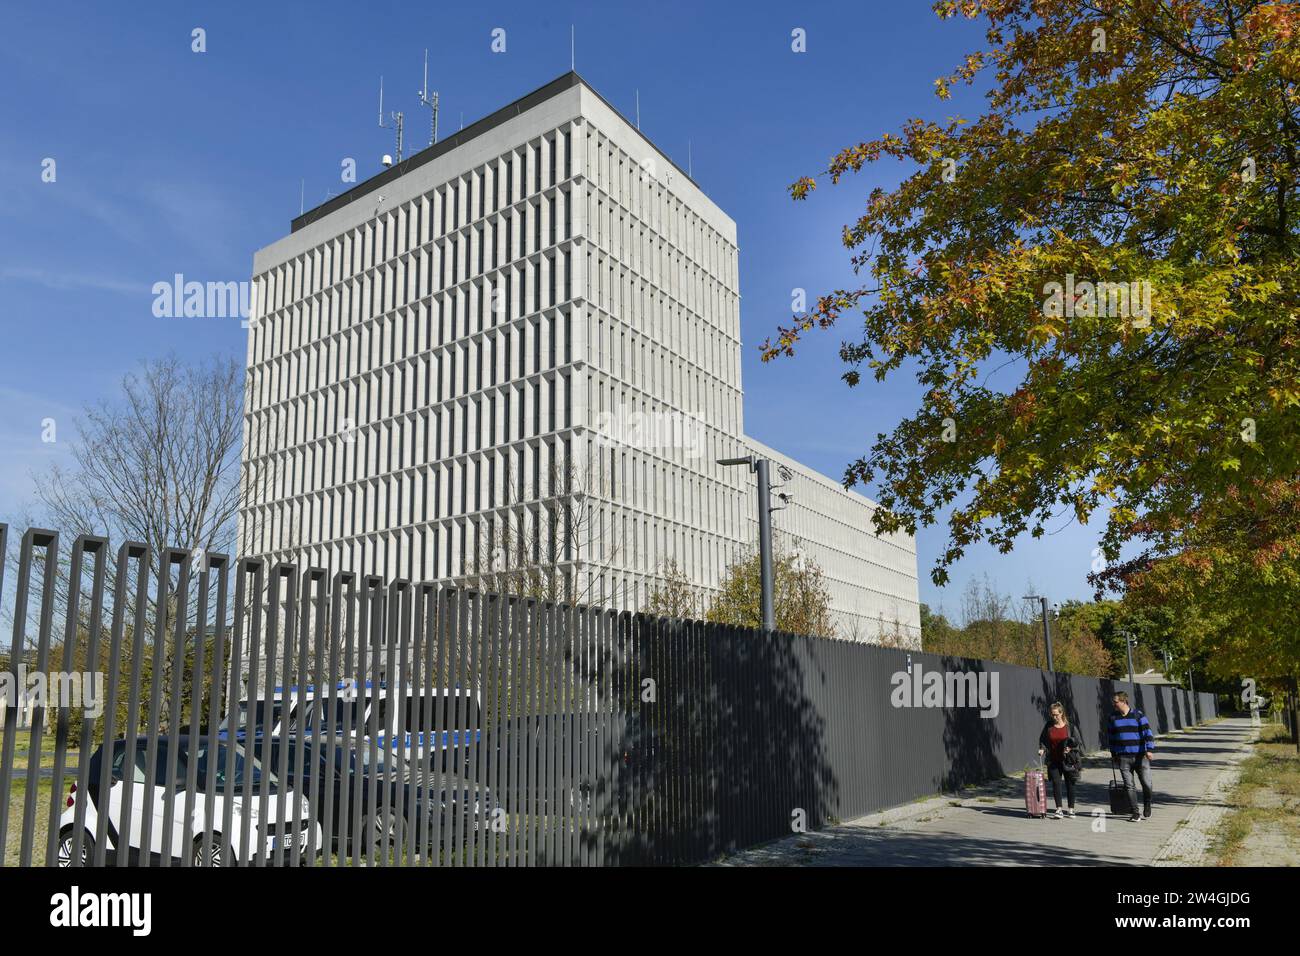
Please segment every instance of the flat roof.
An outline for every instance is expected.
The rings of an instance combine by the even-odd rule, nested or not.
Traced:
[[[554,80],[466,127],[455,134],[419,151],[346,191],[305,212],[291,221],[292,234],[392,181],[478,137],[507,121],[576,86],[584,87],[621,118],[686,179],[698,188],[699,184],[638,129],[631,121],[574,71],[569,71]]]

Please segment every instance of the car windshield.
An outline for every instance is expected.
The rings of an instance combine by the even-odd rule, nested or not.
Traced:
[[[220,729],[226,732],[245,730],[251,730],[255,733],[264,732],[269,722],[272,729],[279,725],[283,709],[283,702],[276,700],[269,702],[263,699],[252,701],[252,710],[250,719],[250,702],[246,700],[239,701],[237,710],[228,714]]]
[[[364,716],[370,698],[359,698],[351,700],[336,695],[332,704],[328,696],[313,698],[294,708],[290,723],[291,732],[310,732],[318,725],[322,733],[329,733],[332,726],[335,734],[342,733],[345,726],[352,728],[364,724]]]
[[[234,757],[229,772],[231,782],[229,792],[237,794],[245,793],[250,787],[257,788],[259,793],[262,782],[266,783],[268,793],[277,793],[278,781],[273,771],[263,768],[260,761],[254,757],[247,757],[244,749],[239,747],[231,748],[221,744],[211,751],[206,745],[197,749],[198,786],[205,788],[211,771],[217,792],[226,792],[228,765]]]

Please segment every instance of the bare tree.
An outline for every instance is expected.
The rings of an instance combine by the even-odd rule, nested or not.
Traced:
[[[705,600],[699,589],[692,584],[684,572],[673,558],[669,558],[660,568],[659,575],[661,582],[650,593],[642,610],[647,614],[659,617],[682,620],[694,620],[703,616]]]
[[[78,427],[79,439],[73,447],[74,469],[55,467],[38,483],[38,496],[60,527],[105,534],[118,541],[130,539],[150,544],[156,551],[172,545],[214,551],[230,551],[239,504],[239,443],[242,432],[242,367],[233,360],[217,360],[206,366],[188,367],[171,357],[146,364],[139,374],[129,374],[123,379],[121,401],[89,407]]]
[[[67,558],[76,535],[105,535],[114,549],[129,540],[149,545],[149,610],[167,547],[189,549],[198,559],[207,553],[234,553],[241,496],[240,449],[243,430],[244,369],[238,361],[219,357],[193,366],[171,356],[144,363],[139,371],[124,376],[119,396],[86,407],[76,425],[69,464],[56,464],[34,477],[36,488],[35,513],[28,516],[28,523],[43,525],[62,532],[55,609],[61,616],[68,604]],[[259,489],[273,487],[269,468],[258,479]],[[22,535],[11,536],[11,560],[16,559]],[[106,584],[109,598],[114,598],[112,567]],[[132,612],[133,594],[120,596]],[[34,573],[44,570],[38,555]],[[193,570],[196,575],[201,566],[196,559]]]
[[[122,380],[120,394],[86,407],[76,422],[68,460],[34,476],[36,499],[26,518],[27,525],[48,527],[61,533],[55,580],[50,662],[61,661],[72,587],[69,564],[74,542],[80,534],[104,536],[110,542],[105,577],[105,627],[111,613],[121,610],[129,638],[123,644],[122,674],[108,676],[115,681],[135,667],[166,695],[174,662],[170,652],[153,647],[162,611],[162,633],[173,634],[178,616],[187,638],[185,662],[191,659],[194,635],[206,635],[207,621],[197,621],[198,579],[206,553],[235,554],[242,496],[240,471],[245,379],[242,363],[222,357],[191,365],[171,356],[144,364]],[[116,548],[129,540],[147,545],[147,587],[138,596],[133,572],[124,594],[114,593]],[[171,594],[165,604],[158,603],[158,580],[167,568],[166,551],[177,547],[192,553],[191,582],[186,595]],[[32,600],[25,621],[13,622],[11,606],[5,613],[30,649],[38,636],[39,600]],[[72,663],[84,661],[85,640],[92,630],[87,600],[79,604]],[[144,660],[134,662],[131,636],[143,621]],[[272,469],[266,468],[249,491],[261,494],[274,487]],[[32,583],[37,588],[45,573],[45,554],[38,551],[33,560]],[[22,534],[11,535],[9,560],[15,564],[20,556]],[[161,659],[163,670],[155,675],[153,663]]]
[[[921,643],[918,636],[911,633],[903,624],[900,618],[896,615],[889,621],[882,617],[877,623],[877,629],[874,636],[869,636],[859,620],[855,615],[853,623],[848,626],[847,639],[854,641],[875,643],[881,646],[898,649],[921,650]]]
[[[610,523],[607,527],[601,511],[608,498],[608,482],[590,461],[553,453],[545,472],[538,472],[537,488],[528,488],[527,475],[512,466],[507,455],[503,475],[503,503],[481,522],[471,569],[457,583],[480,590],[573,605],[593,604],[602,574],[616,564],[622,549]]]

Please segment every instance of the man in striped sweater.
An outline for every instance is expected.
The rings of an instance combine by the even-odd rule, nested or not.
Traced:
[[[1114,767],[1118,767],[1129,796],[1131,810],[1130,823],[1150,819],[1152,802],[1151,763],[1155,746],[1155,738],[1148,720],[1142,712],[1130,706],[1127,693],[1121,691],[1114,694],[1112,699],[1114,709],[1109,720],[1109,743]],[[1141,814],[1137,810],[1135,776],[1142,786],[1144,810]]]

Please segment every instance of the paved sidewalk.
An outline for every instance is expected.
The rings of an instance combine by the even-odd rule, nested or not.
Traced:
[[[1151,820],[1130,824],[1126,817],[1108,815],[1107,786],[1112,776],[1108,756],[1089,761],[1076,788],[1076,820],[1033,819],[1025,816],[1022,778],[1007,778],[961,796],[937,797],[863,817],[819,832],[793,836],[717,861],[722,866],[1150,865],[1158,860],[1165,865],[1192,862],[1167,849],[1197,807],[1205,808],[1221,801],[1224,781],[1230,778],[1257,733],[1248,718],[1230,718],[1160,738],[1153,766],[1154,802]],[[1049,781],[1048,805],[1054,808]]]

